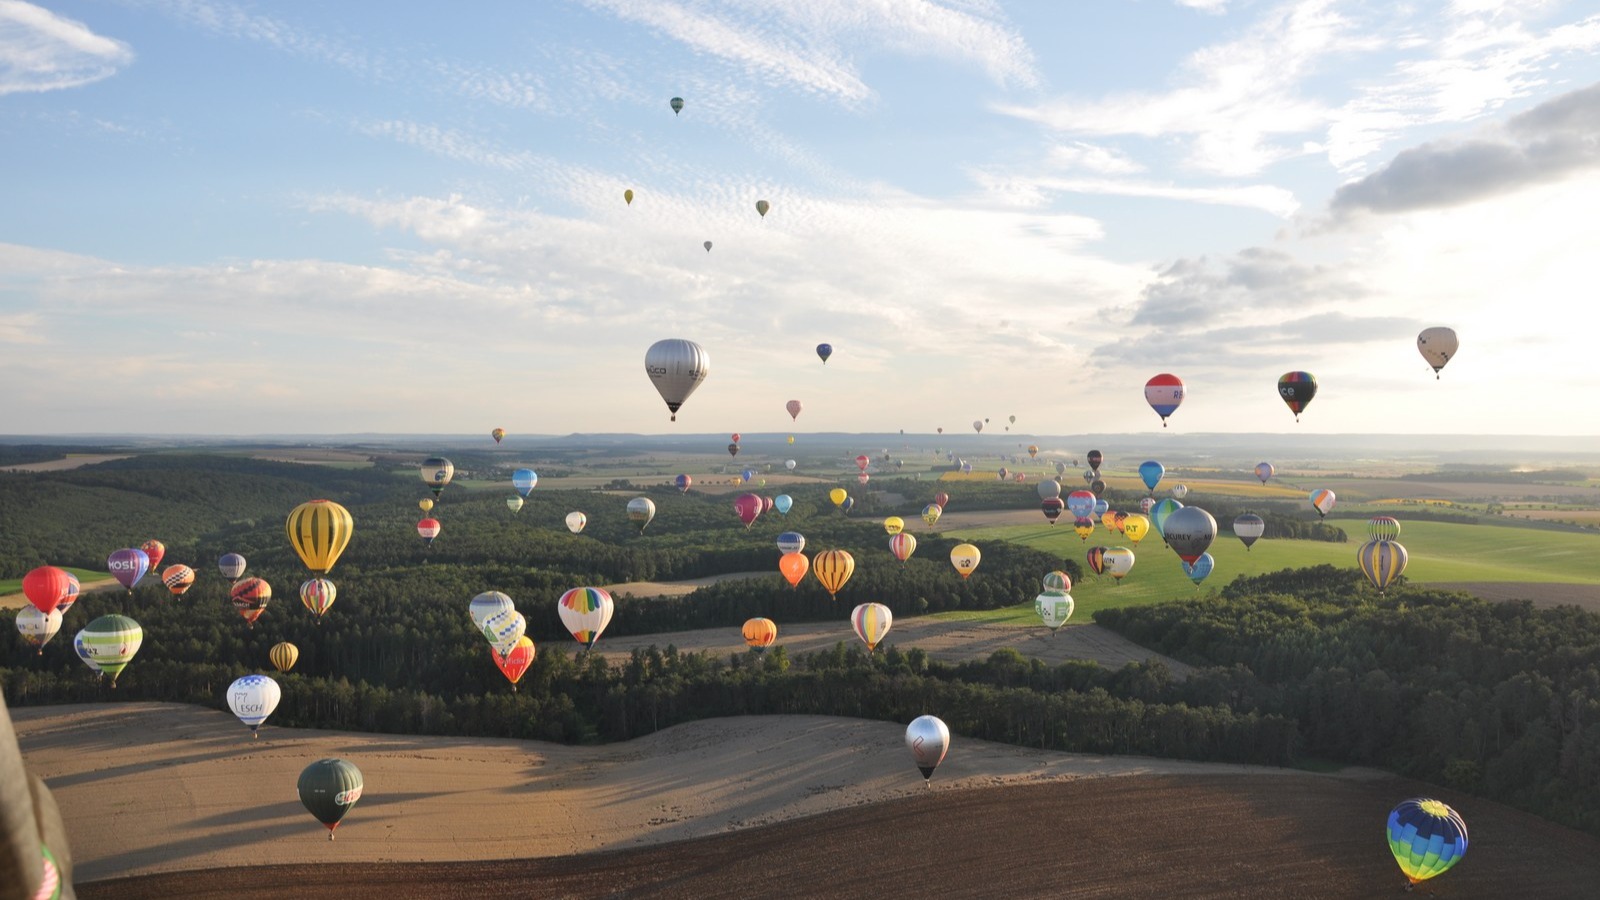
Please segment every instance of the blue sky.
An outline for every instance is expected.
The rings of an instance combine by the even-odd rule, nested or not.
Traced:
[[[1097,0],[1093,2],[640,0],[439,5],[400,3],[0,2],[0,373],[10,388],[4,432],[355,432],[788,431],[787,399],[805,404],[794,430],[965,430],[974,418],[1017,415],[1019,432],[1159,431],[1141,391],[1150,375],[1171,370],[1190,386],[1170,428],[1186,431],[1387,431],[1585,434],[1600,432],[1600,410],[1572,402],[1600,388],[1585,360],[1596,324],[1591,260],[1600,255],[1600,3],[1547,0],[1390,3],[1319,0]],[[660,337],[692,338],[709,351],[712,373],[673,425],[642,371],[643,350]],[[1427,325],[1455,326],[1462,352],[1437,382],[1414,348]],[[1276,397],[1275,380],[1288,369],[1315,372],[1322,391],[1298,425]],[[837,349],[825,368],[811,352],[823,340]]]

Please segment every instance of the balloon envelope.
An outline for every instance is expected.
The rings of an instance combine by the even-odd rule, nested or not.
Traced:
[[[1216,537],[1217,523],[1210,513],[1198,506],[1186,506],[1174,512],[1166,518],[1162,532],[1164,540],[1185,562],[1193,564],[1201,554],[1205,553]]]
[[[892,625],[893,615],[887,606],[874,602],[859,605],[852,611],[851,620],[852,628],[856,634],[868,647],[870,653],[885,638]]]
[[[1054,632],[1067,622],[1075,608],[1074,599],[1064,591],[1047,591],[1037,596],[1035,602],[1035,611],[1045,625]]]
[[[779,569],[784,578],[794,587],[804,578],[810,567],[810,561],[804,554],[798,551],[784,552],[779,561]]]
[[[738,495],[734,502],[733,508],[740,520],[749,528],[760,515],[764,508],[764,502],[760,496],[750,493]]]
[[[946,756],[950,743],[950,732],[945,722],[929,714],[918,717],[908,725],[905,738],[906,746],[911,753],[915,764],[924,777],[928,782],[936,768]]]
[[[1367,532],[1370,538],[1384,540],[1396,540],[1402,529],[1397,519],[1390,516],[1377,516],[1368,520],[1367,527]]]
[[[1202,553],[1192,564],[1188,562],[1182,562],[1183,570],[1188,578],[1198,586],[1213,571],[1215,563],[1214,558],[1208,553]]]
[[[297,783],[299,798],[308,811],[329,829],[331,840],[334,831],[342,819],[361,797],[364,785],[362,774],[354,764],[339,758],[327,758],[311,764],[302,771]]]
[[[126,667],[142,645],[143,631],[137,622],[125,616],[113,614],[97,617],[78,633],[75,639],[75,646],[80,654],[93,668],[110,677],[114,686],[117,677]]]
[[[1333,491],[1326,489],[1317,489],[1310,493],[1309,500],[1313,508],[1323,517],[1335,507],[1336,497]]]
[[[353,520],[347,509],[333,501],[318,499],[301,504],[291,512],[286,522],[286,529],[290,542],[308,569],[314,572],[325,573],[329,572],[347,546],[353,532]]]
[[[149,557],[143,550],[132,548],[124,548],[113,552],[107,559],[108,570],[117,581],[130,591],[149,569],[150,565]]]
[[[586,515],[579,511],[572,511],[567,514],[565,518],[565,523],[570,532],[575,534],[581,532],[586,525],[587,519]]]
[[[532,640],[524,635],[506,652],[502,653],[500,649],[495,647],[489,647],[490,655],[496,666],[514,687],[536,659],[536,649]]]
[[[235,680],[228,688],[226,694],[229,707],[236,716],[255,733],[276,708],[281,698],[281,690],[276,681],[265,675],[251,674]]]
[[[252,625],[264,612],[272,597],[271,587],[266,581],[258,577],[248,577],[234,584],[230,590],[230,601],[234,607],[246,621]]]
[[[603,589],[595,587],[580,587],[566,591],[558,601],[558,612],[563,624],[576,640],[587,648],[592,648],[611,620],[614,609],[614,602],[610,594]]]
[[[1041,500],[1055,499],[1060,497],[1062,488],[1058,480],[1046,478],[1040,481],[1036,487],[1037,492]]]
[[[514,513],[519,511],[524,506],[525,500],[520,496],[513,496],[505,498],[505,503],[508,509]]]
[[[520,468],[514,471],[512,478],[513,487],[523,498],[527,497],[536,486],[538,481],[538,475],[534,470],[527,468]]]
[[[1095,508],[1096,498],[1092,492],[1085,490],[1080,490],[1069,493],[1066,499],[1067,508],[1076,518],[1083,518],[1092,516]]]
[[[793,531],[787,531],[777,535],[776,544],[781,553],[796,553],[803,550],[805,545],[805,538],[801,533]]]
[[[1105,552],[1103,562],[1105,573],[1119,580],[1131,571],[1135,561],[1135,556],[1132,550],[1124,547],[1114,547]]]
[[[1271,463],[1263,461],[1258,463],[1255,467],[1255,473],[1259,480],[1264,484],[1275,474],[1275,468]]]
[[[1261,516],[1251,513],[1245,513],[1238,516],[1234,521],[1232,529],[1236,537],[1240,539],[1248,549],[1260,538],[1264,535],[1265,523]]]
[[[1149,518],[1142,514],[1127,514],[1122,521],[1120,530],[1136,545],[1149,533],[1151,526]]]
[[[69,585],[69,573],[62,569],[52,566],[41,566],[27,572],[22,579],[22,589],[30,604],[41,613],[49,613],[55,611],[67,594]]]
[[[1278,382],[1278,391],[1281,398],[1295,415],[1297,421],[1300,414],[1316,395],[1318,387],[1315,377],[1308,372],[1294,371],[1281,376]]]
[[[802,404],[797,400],[791,400],[786,403],[786,410],[791,416],[795,421],[802,410]]]
[[[491,431],[491,436],[497,444],[501,443],[506,434],[505,429],[497,427]]]
[[[278,671],[285,672],[291,670],[298,660],[299,651],[295,644],[287,642],[280,642],[272,647],[269,652],[269,659]]]
[[[646,352],[645,365],[648,376],[666,404],[674,422],[681,406],[706,378],[709,372],[709,357],[701,346],[692,341],[681,339],[665,339],[654,343]]]
[[[828,497],[835,506],[840,506],[848,498],[848,494],[843,488],[835,488],[830,490]]]
[[[915,551],[917,544],[916,538],[911,534],[902,532],[893,535],[889,540],[889,547],[893,555],[902,563],[908,560]]]
[[[1422,331],[1417,338],[1417,345],[1420,353],[1437,374],[1454,356],[1458,348],[1458,340],[1455,332],[1447,327],[1430,327]]]
[[[430,488],[435,497],[439,496],[444,488],[452,479],[455,470],[453,464],[448,459],[441,457],[432,457],[425,460],[419,468],[419,474],[421,478]]]
[[[1144,394],[1146,401],[1161,419],[1165,428],[1167,419],[1181,404],[1185,397],[1185,388],[1183,382],[1176,376],[1169,373],[1162,373],[1151,378],[1145,385]],[[1094,461],[1091,453],[1091,466],[1099,467]]]
[[[655,516],[656,508],[652,500],[646,497],[635,497],[628,502],[626,510],[629,520],[638,525],[641,531],[646,527]]]
[[[46,613],[31,605],[19,610],[16,616],[16,626],[23,639],[32,646],[41,648],[58,633],[62,625],[63,615],[58,608]]]
[[[1442,874],[1460,861],[1468,846],[1468,830],[1459,814],[1443,802],[1425,798],[1413,798],[1400,803],[1389,814],[1386,831],[1389,847],[1404,875],[1414,884]]]
[[[325,578],[314,578],[304,582],[300,587],[299,594],[305,608],[319,618],[326,613],[336,600],[337,590],[333,582]]]
[[[793,500],[788,494],[781,494],[773,499],[773,505],[777,512],[786,515],[793,505]]]
[[[950,559],[953,566],[963,579],[967,578],[977,567],[981,559],[981,552],[976,546],[969,543],[964,543],[956,546],[950,551]]]
[[[825,365],[829,358],[834,353],[831,344],[825,343],[819,343],[816,348],[816,353]]]
[[[1042,586],[1045,593],[1064,593],[1071,590],[1072,584],[1070,575],[1064,571],[1057,570],[1047,573],[1042,579]]]
[[[831,595],[835,595],[849,580],[854,571],[855,565],[853,558],[846,550],[827,550],[815,554],[810,566],[819,582]]]
[[[497,591],[487,591],[474,596],[469,604],[469,615],[477,629],[481,631],[488,620],[494,616],[514,611],[514,604],[511,598],[504,593]]]
[[[942,515],[942,507],[936,503],[925,506],[921,512],[921,516],[925,523],[930,526],[935,525]]]
[[[1172,514],[1185,507],[1182,503],[1172,498],[1164,498],[1153,507],[1149,515],[1154,529],[1165,539],[1165,523]]]
[[[162,582],[171,592],[175,596],[181,596],[192,586],[196,578],[195,572],[188,566],[179,564],[168,567],[162,574]]]
[[[1165,470],[1163,465],[1157,461],[1152,460],[1141,463],[1139,467],[1139,474],[1143,482],[1149,490],[1153,491],[1162,478]]]
[[[758,617],[747,620],[741,629],[741,633],[747,645],[752,648],[760,650],[770,646],[775,642],[778,632],[776,624],[770,619]]]
[[[901,517],[895,516],[891,516],[884,519],[883,525],[886,533],[890,535],[895,535],[901,533],[904,528],[904,521]]]
[[[236,580],[242,576],[248,566],[246,560],[242,555],[235,553],[227,553],[219,558],[218,565],[219,572],[227,579]]]
[[[150,539],[144,542],[139,548],[145,552],[149,559],[149,566],[151,570],[156,570],[165,556],[166,550],[165,545],[159,540]]]
[[[1367,542],[1358,551],[1358,562],[1363,572],[1371,583],[1383,594],[1387,587],[1403,574],[1408,562],[1407,550],[1397,541],[1376,539]]]

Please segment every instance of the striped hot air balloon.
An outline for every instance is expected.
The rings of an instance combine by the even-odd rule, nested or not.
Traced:
[[[836,597],[838,590],[842,589],[853,574],[855,566],[854,559],[846,550],[826,550],[814,555],[810,567],[817,579],[830,594]]]
[[[93,668],[110,678],[113,688],[119,674],[125,669],[142,645],[143,631],[139,623],[126,616],[112,614],[99,617],[91,622],[75,636],[75,646],[81,657]]]
[[[162,574],[162,582],[174,596],[181,596],[192,586],[196,578],[196,574],[191,567],[179,564],[168,567]]]
[[[611,620],[614,610],[614,602],[609,592],[597,587],[579,587],[567,591],[558,599],[558,612],[564,625],[578,642],[588,649],[597,641]]]
[[[288,642],[280,642],[272,647],[269,652],[269,659],[279,672],[287,672],[293,668],[298,659],[299,652],[297,646]]]
[[[889,608],[882,604],[873,602],[859,605],[852,611],[851,618],[852,627],[857,636],[868,646],[870,652],[875,651],[876,646],[886,637],[892,625],[893,616]]]
[[[900,532],[889,538],[889,547],[891,552],[900,562],[904,563],[912,556],[917,546],[917,540],[911,533]]]
[[[1297,422],[1300,413],[1308,406],[1318,391],[1317,381],[1312,374],[1302,371],[1292,371],[1281,376],[1278,382],[1278,391],[1282,400],[1293,411]]]
[[[1468,843],[1467,829],[1461,816],[1444,802],[1425,798],[1413,798],[1402,802],[1389,813],[1386,831],[1389,846],[1396,861],[1409,881],[1414,884],[1442,874],[1458,863],[1466,851]]]
[[[302,583],[299,590],[300,597],[304,606],[318,618],[322,617],[334,603],[337,593],[336,586],[330,580],[323,578],[313,578]]]
[[[1396,540],[1401,530],[1398,520],[1390,516],[1376,516],[1369,519],[1367,523],[1367,530],[1370,538],[1381,540]]]
[[[272,592],[269,583],[258,577],[251,577],[240,580],[230,590],[230,598],[234,607],[252,628],[255,621],[260,617],[271,600]]]
[[[1358,550],[1358,561],[1363,572],[1380,593],[1384,593],[1387,587],[1403,574],[1408,561],[1407,551],[1398,541],[1375,539],[1367,542]]]
[[[347,509],[333,501],[318,499],[301,504],[290,513],[286,523],[286,529],[290,542],[308,569],[317,573],[327,574],[346,548],[353,532],[353,520]]]

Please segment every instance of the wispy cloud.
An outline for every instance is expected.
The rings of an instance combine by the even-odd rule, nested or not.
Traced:
[[[1043,206],[1056,194],[1093,194],[1169,200],[1255,209],[1280,218],[1291,218],[1301,206],[1291,191],[1270,185],[1185,186],[1139,179],[1041,176],[1018,173],[992,173],[980,171],[972,173],[974,178],[987,194],[1014,206]]]
[[[1360,212],[1391,213],[1464,204],[1538,184],[1560,181],[1582,170],[1600,168],[1600,83],[1553,99],[1510,119],[1505,126],[1488,136],[1464,140],[1431,142],[1402,152],[1379,171],[1337,189],[1329,208],[1336,218]]]
[[[115,39],[96,34],[82,22],[60,16],[39,6],[19,0],[0,0],[0,95],[28,92],[42,92],[75,88],[108,78],[134,61],[134,53],[128,45]]]

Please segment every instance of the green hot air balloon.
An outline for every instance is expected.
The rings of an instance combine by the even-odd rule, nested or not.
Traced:
[[[301,801],[308,811],[328,828],[330,841],[334,838],[334,830],[348,811],[361,797],[364,784],[362,773],[354,764],[340,758],[326,758],[309,765],[301,774],[298,781],[298,793]]]
[[[768,201],[763,199],[764,200],[758,200],[755,205],[758,212],[763,219],[771,207]]]
[[[675,116],[680,113],[684,105],[684,100],[680,97],[673,97],[670,101],[670,105],[675,114]]]
[[[108,614],[95,619],[77,634],[75,644],[81,655],[103,674],[110,677],[113,688],[117,677],[126,667],[140,648],[143,637],[142,627],[132,619],[118,614]]]

